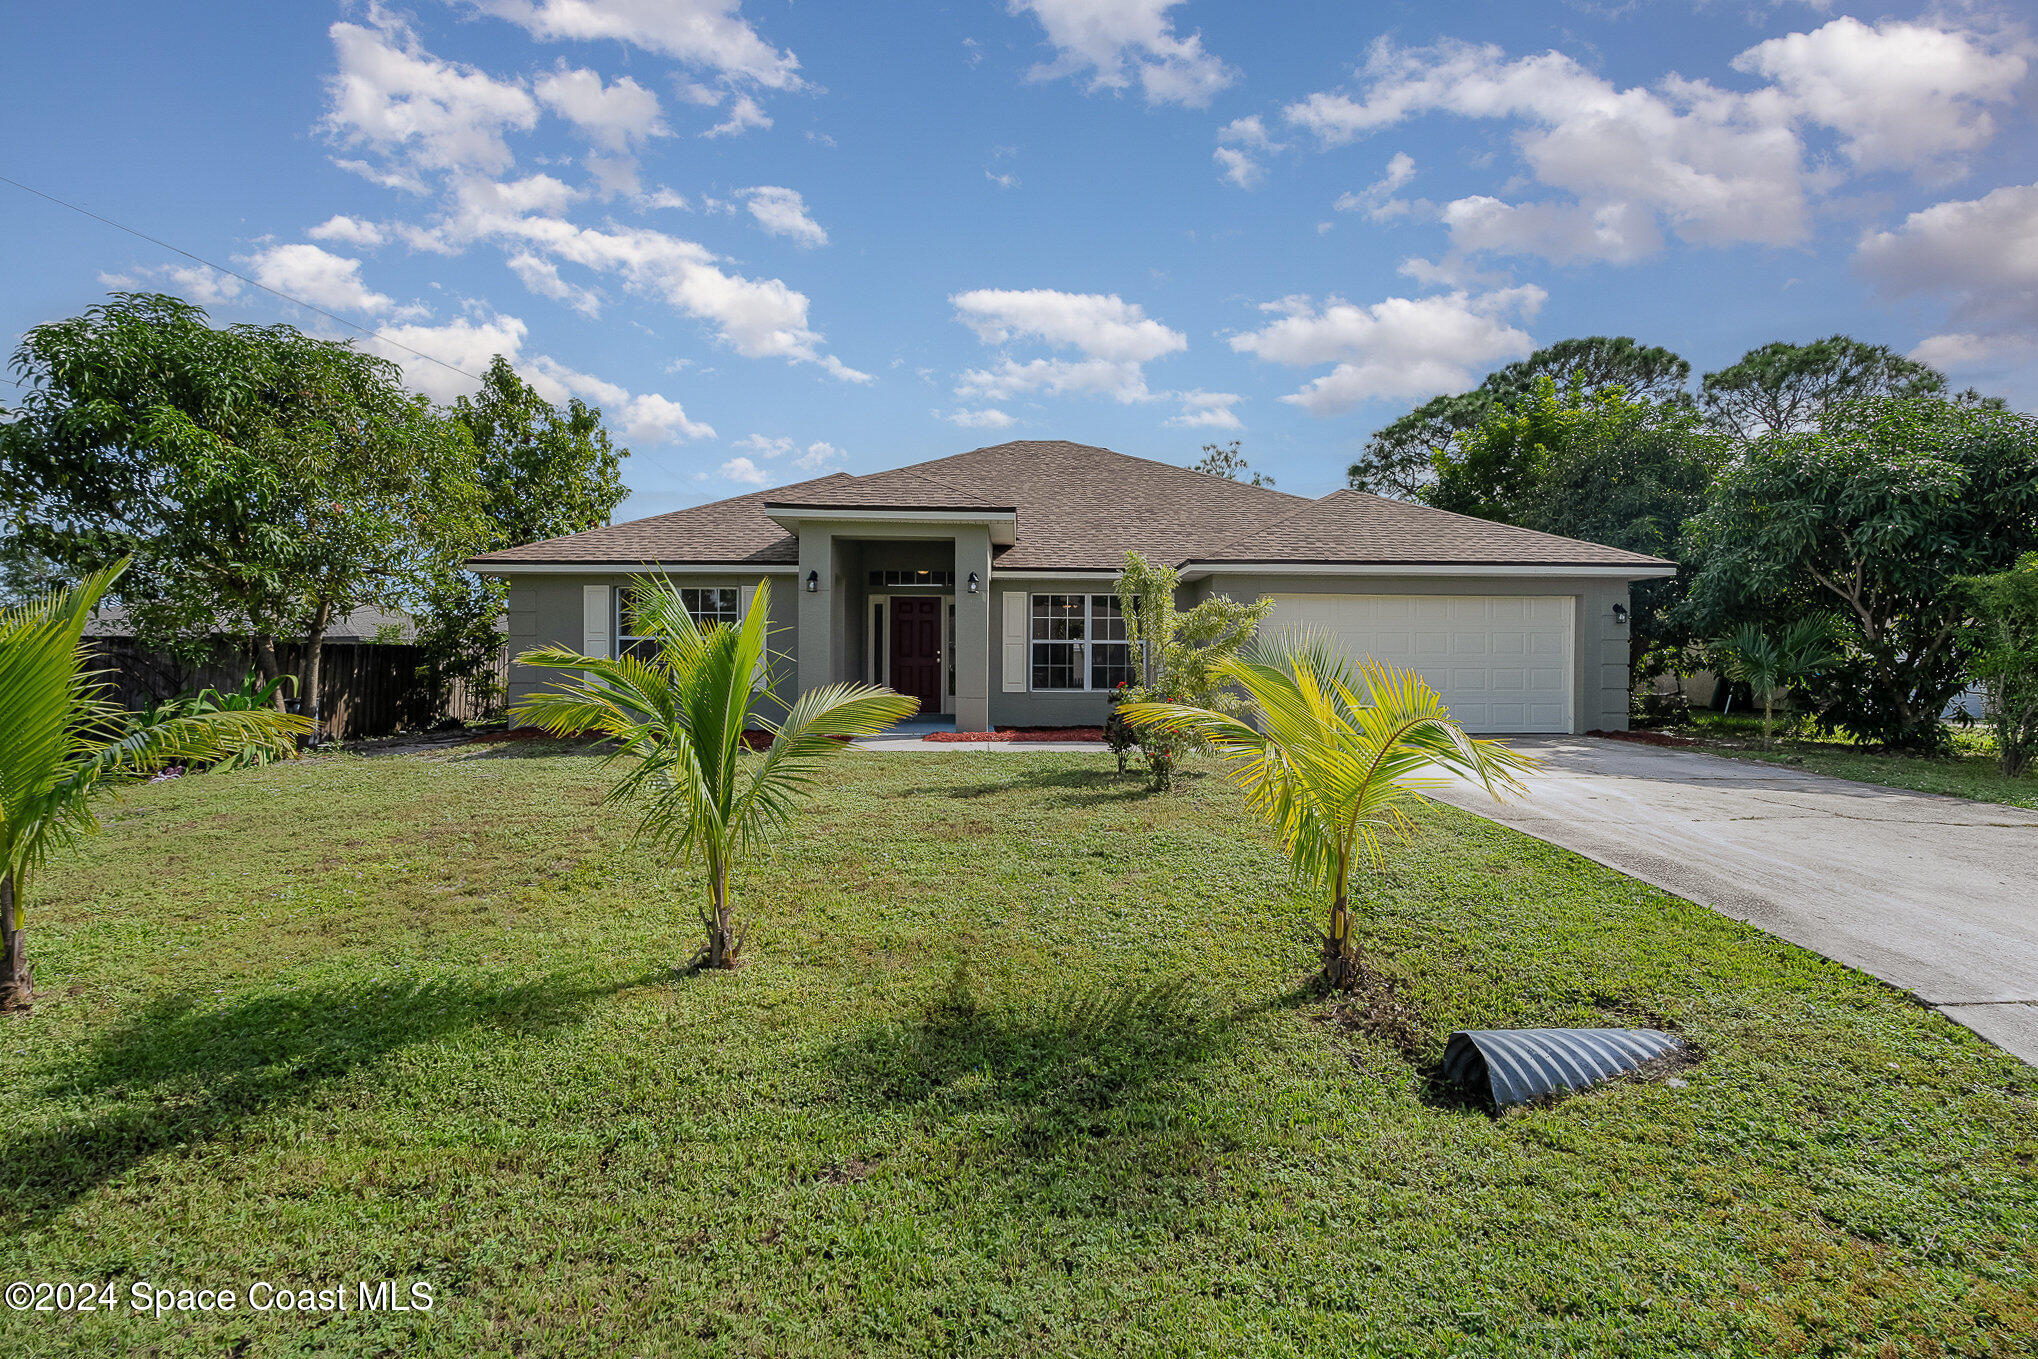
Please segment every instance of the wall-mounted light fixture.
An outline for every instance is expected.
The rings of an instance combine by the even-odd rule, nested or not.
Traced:
[[[1616,602],[1612,607],[1612,614],[1616,625],[1623,626],[1627,624],[1629,616],[1628,606]]]
[[[977,573],[971,571],[967,578],[967,591],[972,594],[979,593],[981,586],[981,582]]]
[[[818,592],[819,586],[818,570],[809,570],[806,577],[806,590],[811,593]]]

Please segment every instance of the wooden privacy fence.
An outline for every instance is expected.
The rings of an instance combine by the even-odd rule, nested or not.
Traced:
[[[508,672],[507,647],[499,650],[481,683],[456,682],[445,705],[434,705],[416,678],[424,654],[416,646],[347,640],[327,641],[321,655],[320,720],[325,736],[358,739],[388,735],[400,729],[427,729],[449,719],[469,723],[500,717],[500,699]],[[131,710],[153,702],[211,687],[226,692],[238,689],[254,666],[246,648],[222,641],[203,661],[193,664],[138,647],[132,638],[95,638],[95,668],[105,671],[112,701]],[[278,662],[287,673],[297,673],[305,651],[302,643],[278,643]]]

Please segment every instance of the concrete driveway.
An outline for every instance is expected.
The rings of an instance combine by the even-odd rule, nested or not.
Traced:
[[[1441,799],[1590,858],[1889,981],[2034,1065],[2038,1065],[2038,813],[1997,804],[1908,792],[1723,757],[1601,739],[1524,737],[1509,743],[1546,761],[1530,798],[1497,806],[1477,790],[1458,785]]]

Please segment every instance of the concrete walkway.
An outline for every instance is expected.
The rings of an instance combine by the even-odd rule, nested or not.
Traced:
[[[1440,799],[1573,851],[1889,981],[2034,1065],[2038,1065],[2038,811],[1884,788],[1754,762],[1601,739],[1524,737],[1509,743],[1546,761],[1528,799],[1497,806],[1479,790],[1458,785]]]

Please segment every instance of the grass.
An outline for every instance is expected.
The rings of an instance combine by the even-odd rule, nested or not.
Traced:
[[[1802,767],[1812,772],[1891,787],[2038,809],[2038,770],[2013,778],[2004,774],[1995,755],[1993,739],[1985,728],[1948,726],[1954,749],[1946,756],[1924,756],[1868,749],[1840,737],[1779,736],[1767,753],[1760,748],[1760,717],[1698,713],[1688,722],[1659,729],[1700,738],[1714,754]]]
[[[694,944],[692,897],[602,810],[598,762],[547,745],[449,755],[336,759],[138,788],[81,855],[49,871],[30,923],[44,1004],[0,1025],[9,1096],[0,1106],[0,1277],[185,1287],[427,1280],[437,1291],[431,1314],[0,1316],[0,1352],[198,1354],[1263,1355],[2028,1354],[2038,1310],[2038,1074],[1874,981],[1568,854],[1443,807],[1370,883],[1367,943],[1395,998],[1342,1007],[1306,988],[1319,908],[1286,888],[1267,836],[1214,777],[1158,797],[1096,755],[872,756],[831,770],[794,838],[739,878],[751,965],[728,975],[675,976]],[[1447,1033],[1459,1026],[1670,1023],[1706,1054],[1673,1082],[1623,1082],[1495,1120],[1431,1082]]]

